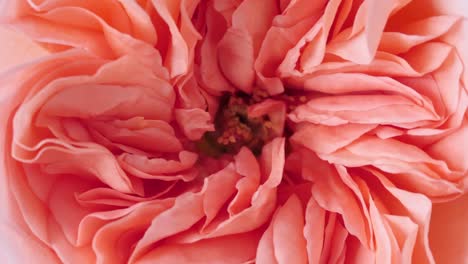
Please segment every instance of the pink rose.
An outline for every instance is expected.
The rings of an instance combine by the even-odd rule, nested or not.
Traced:
[[[468,77],[465,67],[468,57],[468,27],[466,3],[434,1],[253,1],[93,1],[0,1],[6,11],[1,20],[9,27],[2,30],[8,55],[0,79],[2,170],[3,206],[1,232],[7,260],[13,263],[415,263],[460,263],[466,261],[466,214],[455,214],[465,208],[468,185],[468,113]]]

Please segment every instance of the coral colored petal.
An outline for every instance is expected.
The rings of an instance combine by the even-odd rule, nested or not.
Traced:
[[[420,191],[434,198],[438,198],[442,199],[452,197],[460,194],[461,183],[457,182],[462,173],[450,170],[445,162],[441,160],[435,160],[420,149],[412,145],[407,144],[391,139],[383,140],[372,137],[366,137],[360,139],[341,150],[329,155],[325,154],[319,155],[324,159],[350,167],[372,165],[388,173],[392,174],[391,178],[395,182],[403,185],[407,188]],[[367,146],[364,151],[363,145],[363,143]],[[372,144],[366,144],[372,142]]]
[[[307,121],[313,123],[328,125],[338,125],[350,123],[369,124],[390,124],[403,127],[416,127],[422,122],[437,121],[439,117],[430,105],[420,106],[401,96],[383,95],[356,95],[344,96],[324,97],[310,100],[307,104],[299,106],[290,114],[290,118],[295,122]]]
[[[159,263],[163,264],[170,263],[191,263],[195,264],[216,263],[220,261],[227,264],[234,264],[243,263],[248,261],[255,257],[255,252],[259,237],[258,233],[253,232],[204,240],[193,243],[187,244],[173,244],[161,245],[154,249],[148,253],[135,263],[138,264],[155,264]]]
[[[194,153],[186,151],[181,151],[178,156],[180,161],[171,160],[167,160],[163,158],[149,158],[145,156],[136,155],[122,154],[119,158],[119,160],[143,172],[151,174],[171,174],[178,173],[191,168],[195,163],[197,161],[198,155]]]
[[[109,58],[130,54],[134,55],[152,67],[157,65],[161,65],[160,56],[158,52],[152,48],[152,43],[148,43],[128,35],[113,26],[121,27],[118,25],[110,25],[101,17],[89,10],[79,7],[67,6],[65,7],[58,7],[37,16],[25,16],[24,18],[16,19],[12,24],[17,28],[23,31],[36,40],[46,43],[62,46],[69,46],[79,48],[83,48],[101,56]],[[76,25],[76,21],[82,21],[88,28]],[[154,41],[155,36],[153,31],[150,41]],[[149,60],[148,55],[157,59],[155,60]],[[130,25],[127,29],[131,28]],[[124,9],[120,9],[124,12]],[[118,19],[113,21],[119,21]]]
[[[152,3],[159,17],[168,29],[169,40],[165,40],[168,44],[166,58],[164,64],[170,71],[170,76],[173,77],[186,73],[189,68],[189,48],[180,31],[177,24],[177,19],[173,17],[173,13],[179,13],[181,9],[185,9],[186,7],[180,5],[183,3],[192,1],[175,1],[157,0],[153,0]],[[182,21],[186,22],[187,18],[186,16],[182,16]],[[195,32],[191,32],[195,34],[195,39],[199,36]],[[160,37],[166,37],[165,35]]]
[[[283,135],[285,125],[286,117],[286,106],[284,102],[280,101],[271,100],[267,99],[267,100],[257,104],[249,106],[248,111],[248,115],[252,117],[260,117],[267,114],[272,124],[272,128],[274,135],[280,136]]]
[[[160,214],[152,220],[141,239],[136,243],[135,248],[130,257],[128,262],[133,263],[139,259],[142,255],[148,251],[150,246],[160,240],[188,229],[197,222],[204,216],[203,207],[203,194],[199,193],[195,194],[191,193],[187,193],[177,197],[174,206]]]
[[[91,247],[88,245],[80,247],[76,247],[68,242],[59,226],[55,221],[50,219],[49,222],[50,247],[56,252],[57,256],[61,259],[62,263],[67,261],[79,263],[92,263],[96,262],[96,257]]]
[[[368,92],[368,93],[381,91],[384,92],[397,95],[401,95],[419,104],[425,103],[429,104],[430,102],[412,88],[401,83],[392,78],[379,76],[374,76],[363,73],[354,73],[350,72],[348,73],[337,73],[323,74],[315,76],[312,76],[305,81],[304,88],[307,91],[316,91],[329,94],[337,95],[354,92]],[[348,83],[352,83],[354,85],[345,85]]]
[[[451,134],[444,138],[427,148],[426,152],[433,158],[446,161],[449,167],[453,170],[462,172],[462,174],[466,174],[468,170],[468,159],[467,155],[468,143],[468,122],[465,122],[461,127]]]
[[[152,220],[166,210],[171,206],[171,202],[163,200],[156,202],[148,203],[134,208],[126,215],[102,226],[96,233],[93,239],[92,245],[97,257],[97,261],[100,263],[119,263],[124,262],[127,260],[131,253],[132,248],[144,234],[145,229],[149,227]],[[119,252],[119,254],[115,254],[115,252]]]
[[[62,263],[51,249],[23,230],[11,225],[7,225],[2,221],[0,228],[0,245],[3,249],[0,255],[6,263],[44,263],[57,264]]]
[[[178,80],[176,87],[178,89],[178,93],[182,108],[187,109],[195,109],[193,108],[207,109],[208,106],[205,98],[202,92],[202,89],[198,80],[194,75],[193,70],[186,75]]]
[[[327,46],[327,52],[337,55],[347,60],[349,60],[359,64],[365,64],[371,62],[377,49],[379,42],[387,20],[391,13],[407,4],[410,1],[400,1],[396,0],[392,1],[388,1],[382,4],[374,0],[367,0],[362,3],[357,12],[352,29],[349,29],[342,32]]]
[[[234,195],[236,190],[235,186],[238,181],[240,177],[233,168],[229,166],[225,169],[220,171],[216,174],[210,175],[206,182],[209,187],[217,191],[206,191],[203,202],[203,207],[206,218],[202,229],[205,229],[211,223],[225,204]]]
[[[451,30],[459,19],[455,17],[445,16],[435,16],[411,22],[400,29],[399,32],[384,32],[381,41],[379,48],[380,50],[390,52],[396,54],[405,52],[418,45],[436,38],[443,35]]]
[[[14,31],[4,26],[0,27],[0,39],[2,39],[2,44],[0,48],[0,56],[2,59],[0,66],[0,72],[5,70],[13,66],[19,65],[30,60],[32,60],[38,57],[47,55],[48,52],[22,34]]]
[[[226,23],[221,15],[215,11],[213,7],[209,5],[206,11],[206,20],[207,33],[200,45],[200,62],[199,66],[200,74],[200,81],[208,90],[219,94],[224,91],[232,91],[233,88],[222,74],[221,70],[218,65],[217,57],[213,54],[213,50],[216,50],[217,45],[222,38],[227,26]]]
[[[344,225],[350,234],[354,235],[360,240],[362,244],[367,245],[368,241],[366,226],[366,217],[360,209],[361,205],[354,196],[351,190],[349,190],[339,177],[332,167],[329,167],[326,177],[312,186],[312,195],[320,206],[328,211],[337,213],[343,216]],[[336,199],[337,196],[341,197],[340,199]]]
[[[294,263],[307,263],[306,241],[303,234],[304,220],[304,215],[301,203],[297,196],[293,195],[288,200],[283,206],[279,208],[277,213],[273,219],[273,242],[275,249],[275,255],[279,264]]]
[[[377,209],[373,200],[370,200],[369,211],[371,220],[374,230],[375,238],[375,242],[376,262],[390,264],[397,257],[395,253],[392,256],[392,251],[390,237],[387,233],[382,217]]]
[[[96,205],[108,205],[116,207],[129,207],[137,203],[156,199],[165,194],[173,188],[176,182],[168,185],[163,189],[159,192],[153,196],[143,197],[134,196],[118,192],[113,189],[107,188],[95,188],[75,195],[76,200],[80,205],[84,207]]]
[[[466,245],[468,245],[468,232],[466,222],[468,218],[468,195],[465,195],[456,200],[441,204],[435,204],[433,207],[430,223],[429,238],[429,242],[436,261],[436,263],[463,263],[468,261],[468,256],[466,250]]]
[[[244,31],[233,29],[228,29],[222,40],[218,43],[218,63],[225,77],[236,87],[245,92],[251,93],[255,78],[255,72],[253,68],[254,60],[253,38]]]
[[[335,151],[338,149],[343,147],[352,142],[371,130],[377,126],[373,125],[352,124],[335,126],[327,126],[311,124],[307,124],[298,130],[290,139],[297,144],[302,145],[317,153],[330,153]]]
[[[273,241],[273,225],[270,225],[265,231],[262,236],[259,243],[256,254],[256,263],[261,264],[277,264],[279,263],[276,258],[275,255],[275,251]]]
[[[176,136],[172,127],[166,122],[158,120],[139,120],[130,119],[128,120],[102,121],[95,121],[87,122],[87,125],[97,133],[114,143],[120,144],[136,148],[135,149],[158,152],[177,152],[182,150],[182,145]],[[68,131],[68,133],[73,133],[73,131]]]
[[[189,139],[194,141],[200,139],[204,134],[206,132],[215,130],[214,125],[212,122],[212,119],[209,113],[198,108],[192,109],[177,109],[175,112],[175,116],[178,123],[184,133]]]
[[[284,138],[276,138],[271,142],[264,146],[262,156],[262,173],[266,179],[264,183],[260,185],[251,198],[251,205],[238,213],[231,216],[217,225],[214,225],[210,228],[205,230],[204,234],[193,233],[179,239],[186,243],[197,241],[201,239],[210,238],[246,232],[250,231],[259,227],[264,224],[268,220],[275,209],[275,205],[277,200],[277,189],[283,175],[284,159]]]
[[[401,252],[401,263],[411,263],[415,244],[418,232],[418,225],[412,222],[410,218],[391,215],[385,215],[386,221],[389,225],[397,241],[399,248]]]
[[[325,225],[325,210],[319,206],[315,200],[311,198],[308,202],[305,213],[305,224],[303,232],[307,243],[306,246],[308,258],[309,263],[319,263],[320,258],[322,253]]]
[[[251,204],[252,197],[259,185],[260,181],[260,168],[255,157],[251,151],[246,148],[242,148],[239,152],[235,157],[236,172],[245,177],[239,180],[236,185],[237,193],[230,203],[228,207],[228,211],[231,217],[232,216],[248,208]]]

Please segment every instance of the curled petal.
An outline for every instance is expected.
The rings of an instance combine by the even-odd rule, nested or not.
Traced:
[[[324,126],[312,124],[307,124],[297,131],[290,139],[297,144],[303,145],[309,149],[319,153],[331,153],[351,143],[376,127],[375,125],[359,124],[355,124],[332,126]]]
[[[266,232],[260,241],[259,250],[257,256],[257,263],[288,263],[291,261],[295,263],[308,263],[306,249],[306,242],[302,230],[304,223],[304,213],[299,199],[295,196],[291,196],[285,204],[277,210],[273,218],[271,225]],[[269,243],[270,249],[265,248]],[[270,253],[269,255],[263,255]]]
[[[225,263],[246,263],[254,257],[258,239],[259,236],[257,232],[251,232],[242,234],[209,239],[204,240],[188,244],[172,244],[159,246],[148,253],[139,260],[134,263],[138,264],[161,263],[197,263],[201,264],[206,263],[215,263],[221,259]]]
[[[198,108],[192,109],[176,109],[175,116],[177,121],[181,127],[185,135],[191,140],[199,140],[203,136],[205,132],[214,131],[214,124],[212,123],[212,119],[209,113]]]
[[[157,46],[163,51],[165,56],[164,65],[170,72],[170,78],[182,75],[188,72],[194,55],[194,50],[196,42],[200,39],[200,35],[195,29],[190,20],[199,1],[182,1],[152,0],[153,7],[156,11],[158,16],[154,18],[157,30],[160,31],[159,42]]]
[[[254,105],[253,105],[248,108],[248,115],[253,118],[268,115],[269,119],[272,123],[272,128],[276,136],[283,135],[285,125],[286,115],[286,106],[284,102],[271,100],[266,100],[262,102]]]
[[[400,96],[392,96],[370,95],[368,96],[357,95],[347,96],[324,97],[310,100],[306,105],[300,105],[289,117],[295,122],[309,121],[308,122],[333,126],[350,123],[369,124],[390,124],[407,128],[415,127],[430,121],[438,120],[439,116],[436,114],[431,106],[420,106]]]

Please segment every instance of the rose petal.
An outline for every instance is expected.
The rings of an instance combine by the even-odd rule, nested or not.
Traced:
[[[355,197],[351,190],[340,180],[336,172],[329,166],[328,172],[324,180],[322,180],[313,185],[312,190],[312,195],[318,204],[327,211],[334,212],[343,216],[344,225],[349,233],[357,237],[363,245],[369,245],[369,230],[366,229],[367,218],[360,209],[362,205]],[[341,199],[334,199],[339,196]]]
[[[175,112],[175,116],[177,121],[182,129],[184,133],[189,139],[194,141],[200,139],[204,134],[206,132],[215,130],[214,125],[212,122],[212,119],[209,113],[198,108],[192,109],[177,109]]]
[[[309,199],[306,209],[305,214],[305,226],[303,232],[307,243],[306,246],[308,258],[309,263],[319,263],[320,257],[322,252],[324,236],[325,224],[325,210],[318,205],[314,199]]]
[[[126,215],[120,218],[108,223],[97,231],[93,240],[93,248],[96,253],[98,263],[116,263],[125,262],[131,254],[132,245],[133,247],[143,235],[145,230],[150,226],[152,220],[157,217],[171,206],[170,201],[163,201],[147,203],[143,206],[134,207],[133,210]],[[119,252],[119,254],[114,253]]]
[[[257,249],[255,262],[259,264],[279,264],[279,263],[276,258],[275,254],[275,250],[273,242],[273,225],[268,225],[270,226],[266,229],[261,238]]]
[[[375,125],[352,124],[335,126],[327,126],[311,124],[307,124],[301,128],[291,137],[291,141],[297,144],[302,145],[317,153],[331,153],[349,144],[371,130],[375,128]]]
[[[255,72],[253,68],[254,60],[254,45],[252,37],[247,32],[237,29],[229,28],[221,40],[218,45],[218,62],[221,70],[226,78],[238,88],[245,92],[251,92],[255,77]]]
[[[159,246],[151,251],[136,262],[136,264],[162,263],[195,263],[193,264],[215,263],[221,260],[226,264],[230,263],[234,264],[246,262],[254,257],[258,239],[259,236],[257,232],[251,232],[242,234],[202,240],[194,243],[186,244],[171,244]]]
[[[283,206],[279,208],[272,222],[273,228],[273,242],[275,249],[275,255],[279,263],[307,263],[306,241],[303,234],[304,218],[302,207],[300,201],[297,196],[293,195],[288,200]],[[283,239],[288,236],[288,239]]]
[[[354,23],[352,29],[349,29],[342,32],[327,45],[327,52],[337,55],[347,60],[349,60],[359,64],[364,64],[369,63],[373,59],[386,23],[391,13],[399,9],[408,3],[410,1],[388,1],[384,4],[379,4],[374,0],[365,0],[359,8],[354,19]]]
[[[301,122],[305,121],[327,125],[338,125],[350,123],[371,124],[390,124],[403,127],[410,127],[419,126],[421,122],[427,122],[437,120],[439,118],[430,105],[420,106],[400,96],[384,95],[356,95],[344,96],[323,97],[310,100],[307,104],[299,106],[288,116],[295,122]]]
[[[152,0],[152,3],[159,16],[157,19],[161,20],[156,23],[156,29],[167,27],[169,32],[165,33],[170,36],[169,40],[161,39],[159,41],[168,45],[166,48],[166,56],[164,64],[170,71],[170,76],[173,77],[184,74],[189,70],[191,58],[193,57],[193,51],[196,41],[201,37],[191,24],[190,19],[199,1],[178,1],[156,0]],[[160,24],[167,24],[161,27]],[[181,24],[180,29],[179,28],[179,23]],[[162,33],[160,37],[164,36]]]
[[[219,94],[224,91],[232,91],[233,87],[228,82],[223,75],[219,67],[217,57],[213,53],[227,28],[226,20],[217,12],[213,9],[212,5],[208,5],[206,9],[206,21],[207,33],[201,43],[199,70],[200,70],[200,81],[209,91],[213,91],[214,93]]]
[[[51,249],[37,240],[34,236],[15,226],[6,224],[2,221],[0,225],[0,233],[2,234],[0,238],[0,244],[4,250],[0,254],[3,260],[9,263],[44,263],[57,264],[62,263]]]
[[[198,155],[192,152],[185,151],[181,151],[178,156],[180,161],[169,160],[162,158],[149,158],[144,156],[136,155],[123,154],[119,157],[119,161],[124,162],[128,165],[133,167],[145,173],[152,174],[172,174],[181,172],[188,169],[192,168],[198,158]]]
[[[232,216],[246,209],[251,205],[251,201],[252,197],[259,185],[260,181],[260,168],[258,163],[252,152],[246,148],[242,148],[239,152],[235,157],[235,164],[237,173],[245,177],[239,180],[236,185],[237,193],[230,203],[227,209],[231,217]]]
[[[431,248],[437,263],[463,263],[468,261],[468,256],[465,249],[468,242],[468,232],[466,224],[468,217],[468,195],[464,195],[463,197],[453,201],[441,204],[435,204],[433,208],[430,223],[429,240]]]
[[[148,120],[140,119],[139,122],[134,118],[127,120],[103,121],[94,121],[88,122],[88,126],[104,137],[108,140],[117,143],[133,147],[137,149],[158,152],[178,152],[182,150],[182,145],[175,135],[173,128],[166,122],[158,120]]]
[[[284,130],[286,118],[286,106],[284,102],[267,99],[257,104],[251,105],[248,109],[248,113],[249,117],[260,117],[267,114],[272,124],[272,129],[275,134],[273,135],[282,136]]]

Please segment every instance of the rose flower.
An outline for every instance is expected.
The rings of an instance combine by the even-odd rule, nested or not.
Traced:
[[[243,1],[33,1],[2,1],[5,40],[1,54],[7,57],[0,80],[1,122],[1,183],[4,204],[1,217],[2,247],[8,249],[5,258],[12,263],[425,263],[461,263],[466,260],[466,214],[456,215],[467,208],[468,172],[468,76],[465,66],[468,60],[468,22],[463,4],[434,1],[353,1],[349,0],[297,1],[247,0]]]

